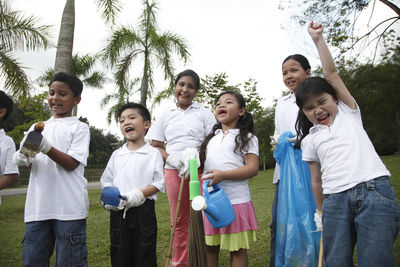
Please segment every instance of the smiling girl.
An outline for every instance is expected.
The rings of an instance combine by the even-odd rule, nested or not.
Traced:
[[[188,161],[184,155],[188,149],[195,152],[191,155],[198,157],[198,149],[205,136],[207,136],[215,123],[215,118],[211,111],[192,102],[200,88],[200,80],[198,75],[192,70],[188,69],[178,74],[175,83],[174,91],[176,99],[176,106],[168,109],[156,120],[155,126],[151,132],[152,144],[154,147],[158,148],[163,158],[166,162],[164,171],[167,194],[170,207],[171,226],[172,228],[181,180],[186,175],[187,169],[184,163]],[[189,179],[186,179],[183,190],[173,243],[173,247],[172,266],[189,266],[188,240],[189,236],[188,230],[190,209],[189,194]]]
[[[393,250],[393,244],[400,228],[400,209],[389,178],[390,174],[376,152],[362,124],[360,108],[341,79],[335,68],[333,59],[325,42],[322,35],[323,29],[320,24],[311,22],[308,27],[308,31],[316,46],[321,60],[324,75],[326,79],[316,77],[308,78],[298,87],[296,95],[296,102],[300,110],[296,127],[298,139],[302,149],[302,157],[309,165],[314,196],[316,201],[318,213],[322,215],[324,266],[353,266],[353,250],[357,241],[357,266],[395,266]]]

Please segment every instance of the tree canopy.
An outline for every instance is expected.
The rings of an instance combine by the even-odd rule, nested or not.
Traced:
[[[31,83],[24,69],[25,68],[15,57],[14,52],[18,50],[29,50],[46,49],[50,47],[51,43],[49,39],[50,35],[49,30],[50,26],[46,25],[41,25],[39,19],[33,16],[23,16],[21,12],[12,10],[7,3],[7,1],[1,0],[0,3],[0,77],[4,82],[5,89],[9,91],[13,97],[24,97],[28,96]]]
[[[144,0],[143,3],[144,8],[135,29],[133,26],[121,26],[116,29],[108,40],[106,46],[102,51],[102,59],[109,64],[110,68],[115,68],[114,76],[118,88],[122,86],[130,79],[129,72],[133,61],[139,58],[141,63],[140,69],[142,73],[140,90],[141,94],[141,104],[146,106],[147,98],[151,96],[152,90],[154,87],[153,77],[155,68],[160,66],[164,73],[164,79],[173,81],[174,75],[173,56],[176,55],[180,59],[186,62],[189,56],[187,46],[183,38],[176,34],[171,32],[160,32],[157,20],[157,3]]]
[[[327,31],[327,42],[334,46],[339,48],[341,54],[356,48],[355,57],[359,56],[366,48],[372,46],[374,53],[372,60],[375,59],[375,56],[381,54],[386,58],[394,54],[399,52],[400,43],[399,32],[400,10],[399,1],[375,0],[357,0],[349,1],[345,0],[335,1],[318,0],[300,1],[291,1],[281,1],[281,6],[295,11],[296,15],[292,15],[292,19],[301,25],[303,25],[313,20],[322,23]],[[394,11],[386,17],[379,17],[380,15],[376,10],[376,6],[379,2],[386,6],[388,10]],[[366,21],[361,22],[361,18],[365,19],[367,17]]]

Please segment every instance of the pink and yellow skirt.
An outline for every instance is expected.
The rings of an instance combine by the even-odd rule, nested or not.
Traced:
[[[237,251],[241,249],[249,249],[249,243],[256,240],[256,236],[255,231],[258,230],[258,225],[253,204],[250,200],[249,202],[240,204],[236,204],[232,205],[235,215],[235,220],[229,225],[225,227],[221,228],[214,228],[210,223],[203,212],[203,219],[204,229],[205,233],[206,245],[211,246],[220,246],[220,249],[223,249],[231,251]]]

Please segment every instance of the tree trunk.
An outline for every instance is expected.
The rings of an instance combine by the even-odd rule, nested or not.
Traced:
[[[75,11],[74,0],[67,0],[63,11],[58,41],[57,46],[55,62],[54,73],[63,72],[70,73],[72,64],[72,55],[74,35],[75,17]],[[72,112],[75,117],[77,114],[77,105],[75,105]]]
[[[55,73],[60,72],[66,72],[70,73],[72,62],[72,56],[74,33],[75,15],[74,0],[67,0],[63,11],[60,29],[58,41],[56,54],[55,65],[54,69]]]
[[[146,71],[144,71],[144,72],[141,83],[141,104],[145,106],[146,106],[148,90],[148,76]]]

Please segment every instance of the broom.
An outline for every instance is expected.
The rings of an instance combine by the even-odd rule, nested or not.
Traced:
[[[202,211],[195,211],[191,206],[190,210],[189,233],[189,267],[207,267],[207,257],[206,250],[204,229],[202,217]],[[195,197],[200,195],[200,183],[198,178],[198,174],[197,159],[189,159],[190,180],[189,184],[190,202]]]
[[[323,241],[322,236],[322,232],[321,230],[320,246],[319,256],[318,267],[323,267]]]
[[[172,256],[172,252],[173,242],[176,226],[177,219],[180,207],[182,193],[184,185],[185,179],[185,177],[182,177],[179,191],[175,214],[174,218],[173,225],[170,236],[168,251],[167,255],[166,256],[167,258],[165,263],[165,267],[169,267],[171,264]]]

